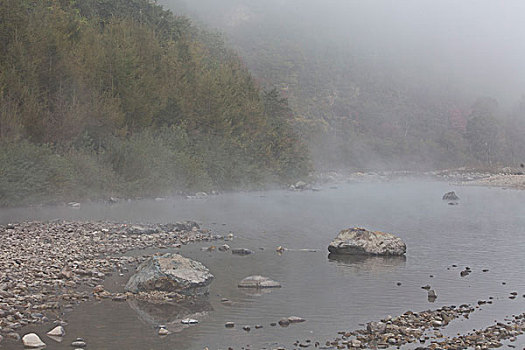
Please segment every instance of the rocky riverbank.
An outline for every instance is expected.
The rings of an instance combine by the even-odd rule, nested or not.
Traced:
[[[471,181],[464,181],[459,183],[462,185],[487,186],[492,187],[513,188],[511,189],[525,190],[525,175],[501,174],[490,175],[490,176]]]
[[[402,315],[395,317],[388,317],[380,321],[367,323],[366,328],[353,331],[339,331],[340,337],[326,342],[324,349],[342,349],[377,348],[381,349],[393,347],[398,347],[408,344],[420,344],[416,349],[461,349],[472,348],[478,350],[501,347],[504,340],[515,341],[517,336],[525,333],[525,314],[515,315],[504,323],[498,322],[484,329],[476,330],[466,334],[450,337],[443,335],[441,331],[455,319],[462,317],[467,318],[477,308],[466,304],[458,307],[454,306],[444,307],[439,309],[420,312],[407,311]]]
[[[101,285],[105,278],[114,273],[122,274],[146,259],[143,257],[123,256],[124,253],[133,249],[179,247],[184,244],[197,241],[209,241],[222,238],[205,229],[201,229],[197,223],[191,222],[157,225],[136,225],[95,222],[75,222],[55,221],[53,222],[30,222],[0,226],[0,334],[13,339],[20,339],[19,329],[29,324],[49,322],[55,320],[60,321],[61,310],[92,298],[112,298],[117,301],[126,299],[128,294],[115,294],[105,291]]]

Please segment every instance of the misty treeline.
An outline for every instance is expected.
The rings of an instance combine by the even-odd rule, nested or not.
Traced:
[[[290,126],[291,113],[286,99],[276,90],[262,90],[234,52],[225,45],[219,35],[199,29],[185,17],[177,16],[148,0],[1,0],[0,13],[0,205],[14,205],[50,200],[96,198],[114,196],[164,195],[177,190],[201,190],[242,188],[267,182],[285,182],[306,175],[309,170],[308,153]]]
[[[421,27],[417,33],[407,25],[409,31],[395,20],[416,24],[426,12],[418,12],[418,1],[383,2],[377,1],[346,1],[252,0],[163,0],[166,5],[181,11],[226,34],[260,84],[264,86],[276,86],[288,99],[293,112],[292,124],[308,145],[316,168],[326,169],[349,168],[360,170],[373,169],[408,169],[423,170],[466,166],[475,167],[519,166],[525,159],[525,99],[511,102],[512,107],[502,106],[495,97],[486,96],[485,91],[506,91],[514,89],[513,80],[506,81],[507,87],[486,88],[477,79],[488,85],[496,72],[468,70],[469,66],[484,66],[486,57],[468,52],[470,42],[457,40],[464,56],[453,56],[454,49],[445,44],[456,36],[476,41],[476,32],[452,32],[444,44],[432,39],[432,28]],[[450,17],[458,19],[458,26],[468,26],[470,17],[462,18],[452,1],[443,5],[452,16],[447,17],[442,13],[429,18],[445,21]],[[467,13],[476,14],[481,4],[469,2],[472,7],[466,9]],[[397,11],[400,15],[389,22],[389,11]],[[489,22],[471,26],[475,28],[491,26]],[[494,47],[483,48],[496,51],[501,49],[493,43]],[[454,28],[454,22],[444,29]],[[430,22],[428,27],[441,22]]]

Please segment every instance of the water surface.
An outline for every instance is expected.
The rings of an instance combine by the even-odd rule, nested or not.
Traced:
[[[104,220],[124,222],[170,222],[192,219],[219,233],[236,235],[230,246],[254,249],[255,255],[237,256],[222,252],[203,252],[200,248],[211,244],[204,242],[183,247],[180,252],[205,264],[215,276],[207,303],[192,310],[201,322],[164,338],[156,335],[155,325],[164,320],[176,319],[183,311],[173,309],[159,309],[127,303],[105,302],[83,304],[65,316],[69,324],[66,328],[67,336],[61,344],[45,339],[51,349],[70,349],[70,343],[77,336],[84,337],[91,349],[204,349],[239,348],[243,347],[272,349],[281,344],[290,348],[295,340],[323,341],[337,337],[337,331],[360,328],[364,323],[411,310],[416,311],[474,302],[494,296],[493,305],[485,305],[468,320],[453,321],[445,333],[453,334],[487,326],[510,315],[525,312],[525,273],[525,192],[477,187],[453,187],[446,183],[413,179],[383,183],[350,183],[316,192],[298,192],[278,191],[226,194],[201,200],[172,199],[163,201],[145,200],[119,203],[115,205],[83,204],[80,209],[65,207],[37,207],[25,209],[7,209],[0,211],[0,221],[5,223],[15,221],[64,219],[73,220]],[[340,229],[353,226],[395,233],[406,242],[408,249],[406,259],[359,258],[349,259],[328,259],[327,245]],[[255,295],[235,287],[240,279],[252,274],[261,274],[282,282],[282,288]],[[301,316],[308,321],[285,328],[271,327],[270,323],[291,315]],[[440,199],[444,192],[455,190],[461,198],[459,206],[451,206]],[[426,291],[419,287],[429,283],[437,292],[439,298],[433,303],[428,303]],[[314,252],[288,251],[280,255],[274,250],[278,245],[292,249],[318,249]],[[468,265],[473,271],[471,275],[460,278],[459,271]],[[228,321],[236,322],[235,329],[226,329],[223,324]],[[4,343],[3,348],[20,348],[20,344]],[[512,290],[519,293],[516,300],[507,299]],[[242,331],[243,324],[253,326],[250,332]],[[43,333],[50,326],[31,328]],[[232,300],[231,306],[222,303],[221,298]],[[117,279],[117,289],[126,281]],[[518,339],[517,346],[525,344],[524,339]],[[253,329],[256,324],[262,325],[263,329]]]

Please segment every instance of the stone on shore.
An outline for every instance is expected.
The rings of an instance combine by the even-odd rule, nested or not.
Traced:
[[[452,192],[448,192],[443,195],[442,199],[445,200],[451,201],[455,201],[459,200],[459,198],[455,193],[454,191],[450,191]]]
[[[65,335],[65,331],[63,327],[59,325],[60,326],[57,326],[47,333],[48,336],[62,337]]]
[[[239,288],[280,288],[281,284],[280,283],[270,279],[270,278],[258,275],[253,275],[255,276],[250,276],[243,279],[238,285]]]
[[[24,335],[22,339],[22,341],[25,347],[30,348],[45,348],[46,344],[41,340],[37,334],[33,333],[29,333],[25,335]]]
[[[185,295],[204,295],[208,293],[208,288],[214,277],[204,265],[199,262],[183,257],[178,254],[169,253],[161,255],[157,255],[148,259],[139,266],[136,273],[129,280],[125,287],[126,291],[134,293],[155,291],[176,292]]]
[[[406,245],[400,238],[392,234],[376,231],[371,231],[361,228],[349,228],[341,231],[335,239],[330,244],[328,249],[332,254],[355,255],[373,255],[396,256],[400,256],[406,254]]]

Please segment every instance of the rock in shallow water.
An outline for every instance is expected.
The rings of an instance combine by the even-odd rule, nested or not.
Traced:
[[[254,253],[254,251],[249,249],[243,248],[235,248],[231,250],[232,254],[241,255],[249,255]]]
[[[61,326],[57,326],[47,333],[48,336],[62,337],[65,335],[65,331],[63,327]]]
[[[151,257],[139,266],[136,274],[131,277],[125,287],[126,291],[136,293],[141,292],[156,291],[175,292],[187,295],[203,295],[208,293],[208,288],[214,277],[204,265],[199,262],[183,257],[178,254],[167,253],[165,254]]]
[[[393,235],[393,234],[376,231],[371,231],[361,228],[349,228],[341,231],[335,239],[329,245],[328,250],[333,254],[356,255],[387,255],[398,256],[406,254],[406,245],[400,238]]]
[[[459,197],[454,193],[456,192],[452,191],[444,194],[442,198],[444,200],[451,201],[455,201],[459,200]]]
[[[41,340],[37,334],[33,333],[30,333],[23,336],[22,341],[25,347],[30,348],[45,348],[46,344]]]
[[[258,275],[254,275],[256,276],[250,276],[243,279],[238,285],[239,288],[280,288],[281,284],[278,282],[271,280],[270,278]]]

